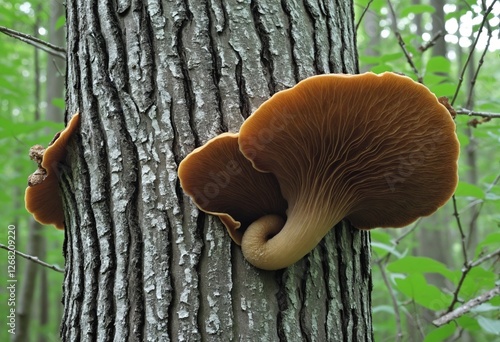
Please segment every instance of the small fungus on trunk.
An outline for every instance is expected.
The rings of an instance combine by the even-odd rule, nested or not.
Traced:
[[[25,192],[25,204],[27,211],[31,213],[36,221],[43,224],[51,224],[60,229],[64,229],[64,214],[62,200],[59,185],[59,169],[67,154],[67,145],[72,135],[79,126],[80,118],[78,113],[73,116],[65,129],[61,132],[57,133],[52,141],[46,149],[39,145],[33,146],[30,150],[30,158],[38,163],[38,168],[28,179],[28,186]]]

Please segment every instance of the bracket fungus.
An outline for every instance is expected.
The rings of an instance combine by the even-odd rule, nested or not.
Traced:
[[[272,174],[277,180],[282,196],[287,202],[286,221],[276,219],[276,215],[265,215],[248,224],[246,231],[230,234],[241,236],[242,251],[246,259],[256,267],[271,270],[287,267],[302,258],[314,248],[333,226],[343,219],[349,220],[353,226],[363,230],[381,227],[404,227],[420,217],[432,214],[452,196],[458,181],[457,164],[459,152],[459,145],[453,120],[449,112],[427,88],[405,76],[389,73],[377,74],[367,73],[359,75],[345,75],[333,74],[314,76],[300,82],[294,87],[276,94],[258,108],[243,124],[238,135],[239,149],[244,158],[234,158],[239,163],[249,161],[256,171],[245,172],[245,176]],[[207,174],[214,171],[214,163],[193,162],[194,167],[187,170],[178,169],[182,187],[190,195],[207,185]],[[224,207],[246,193],[248,187],[241,186],[223,194],[223,202],[216,194],[208,201],[214,204],[210,211],[225,214]],[[267,191],[258,192],[231,209],[234,215],[247,205],[256,206],[269,196]],[[222,158],[227,151],[218,149],[211,152],[211,158],[216,161]],[[195,159],[199,153],[199,149],[185,159]],[[198,178],[201,182],[195,185],[193,178]],[[184,180],[185,176],[191,179],[188,184]],[[249,178],[246,183],[257,182]]]
[[[240,246],[244,230],[253,222],[263,216],[273,214],[281,217],[283,222],[286,217],[285,213],[287,206],[286,202],[281,194],[278,182],[272,174],[262,173],[254,169],[249,161],[240,153],[238,145],[238,134],[223,133],[192,152],[180,163],[178,172],[182,188],[193,200],[198,207],[205,212],[218,216],[226,227],[228,232],[233,240]]]
[[[80,120],[78,112],[72,117],[67,126],[62,132],[57,133],[52,141],[46,149],[39,145],[33,146],[30,150],[30,158],[38,163],[38,168],[28,179],[28,186],[25,192],[25,206],[27,211],[31,213],[36,221],[43,224],[52,224],[59,229],[64,229],[64,214],[62,200],[59,185],[59,169],[67,154],[67,145],[71,137],[78,127]]]

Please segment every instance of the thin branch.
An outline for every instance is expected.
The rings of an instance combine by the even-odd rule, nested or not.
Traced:
[[[408,229],[400,236],[397,239],[393,240],[394,245],[398,245],[405,237],[413,233],[418,226],[419,226],[422,221],[422,217],[421,217],[417,219],[417,220],[413,225],[412,227]]]
[[[434,46],[437,40],[443,36],[442,32],[440,31],[438,31],[429,41],[422,45],[418,48],[419,51],[424,52],[428,49]]]
[[[500,113],[484,112],[472,111],[468,109],[464,108],[460,108],[462,109],[456,111],[457,114],[460,115],[477,116],[485,118],[500,118]]]
[[[381,272],[382,277],[390,295],[395,316],[397,332],[396,336],[396,341],[401,341],[403,335],[402,331],[400,314],[399,309],[399,305],[397,300],[395,296],[391,285],[387,277],[384,266],[381,261],[377,262],[377,263]]]
[[[488,260],[496,256],[500,256],[500,249],[497,249],[497,250],[482,257],[475,261],[470,264],[470,268],[475,267]]]
[[[462,227],[457,208],[456,198],[454,194],[452,198],[453,199],[454,215],[456,217],[457,223],[461,237],[462,246],[462,250],[464,261],[461,277],[453,294],[453,298],[447,310],[447,313],[451,313],[455,304],[458,302],[458,298],[461,287],[470,270],[474,267],[500,254],[500,249],[493,252],[479,259],[474,262],[468,261],[466,242],[466,238]],[[489,193],[493,188],[500,180],[500,173],[488,188],[485,193]],[[481,209],[484,202],[482,202],[479,207],[478,212],[479,213]]]
[[[483,15],[483,19],[478,29],[476,39],[475,39],[470,52],[463,67],[460,75],[459,80],[455,93],[451,102],[452,107],[458,95],[459,91],[460,88],[464,78],[464,75],[468,66],[472,55],[475,50],[477,44],[481,35],[484,26],[487,20],[488,15],[490,14],[493,9],[493,7],[497,1],[498,0],[494,0]]]
[[[26,259],[39,264],[43,266],[53,270],[57,272],[64,273],[64,269],[62,269],[56,265],[52,265],[40,260],[38,257],[29,255],[21,252],[17,250],[13,250],[9,248],[9,247],[5,245],[0,243],[0,248],[4,249],[8,251],[13,251],[18,255]]]
[[[370,6],[374,0],[370,0],[366,6],[361,14],[359,19],[356,25],[356,31],[357,31],[365,15],[368,11]]]
[[[454,305],[459,301],[458,297],[461,287],[463,284],[468,274],[471,269],[470,264],[466,262],[462,271],[461,277],[454,292],[453,293],[453,297],[452,301],[448,307],[447,312],[446,310],[447,313],[452,312]]]
[[[406,49],[406,45],[402,37],[402,36],[397,28],[396,15],[394,8],[391,1],[389,0],[387,2],[393,19],[395,22],[394,29],[394,33],[403,52],[406,57],[408,62],[416,76],[419,83],[423,83],[423,80],[418,70],[413,61],[413,59],[411,53]]]
[[[45,41],[28,34],[23,33],[7,28],[3,26],[0,26],[0,32],[31,45],[44,51],[54,56],[64,59],[66,59],[66,50],[63,48],[49,43]]]
[[[440,317],[432,322],[436,326],[438,327],[448,323],[453,320],[458,318],[462,316],[468,312],[473,308],[483,303],[500,294],[500,285],[487,292],[467,302],[458,308]]]
[[[492,36],[492,31],[491,26],[490,26],[488,21],[485,22],[485,23],[488,35],[487,34],[488,37],[486,45],[482,53],[475,72],[473,77],[470,83],[471,83],[468,96],[466,103],[466,107],[472,107],[472,100],[474,92],[474,88],[476,84],[477,79],[482,66],[484,63],[484,57],[486,54],[488,52]],[[486,10],[485,5],[483,0],[483,10]]]
[[[464,261],[464,265],[466,265],[468,261],[468,259],[466,247],[466,239],[462,226],[460,218],[458,211],[457,201],[456,200],[456,196],[454,195],[453,194],[452,199],[454,211],[453,215],[454,215],[456,219],[460,234],[462,243],[462,250]]]

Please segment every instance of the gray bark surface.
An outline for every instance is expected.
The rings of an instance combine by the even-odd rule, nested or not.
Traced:
[[[191,1],[67,0],[68,53],[67,74],[67,113],[81,112],[81,130],[72,146],[70,171],[64,173],[62,184],[67,211],[65,253],[67,262],[64,286],[64,314],[61,331],[62,340],[213,341],[372,341],[370,296],[371,282],[369,234],[341,225],[332,230],[311,254],[288,269],[275,272],[260,271],[245,262],[239,247],[234,245],[219,220],[200,212],[183,193],[177,178],[177,165],[191,150],[224,131],[237,132],[243,120],[275,92],[292,86],[300,80],[315,74],[330,72],[357,73],[357,63],[352,3],[343,1]]]

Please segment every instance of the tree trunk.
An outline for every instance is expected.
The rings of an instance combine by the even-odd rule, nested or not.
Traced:
[[[275,272],[258,270],[244,261],[239,247],[234,245],[219,220],[198,211],[179,186],[176,169],[180,161],[197,146],[224,131],[236,132],[244,119],[275,92],[292,86],[300,80],[315,74],[331,72],[356,73],[357,65],[352,3],[348,1],[177,1],[98,1],[68,0],[67,5],[67,102],[68,114],[81,112],[81,129],[70,149],[71,168],[64,173],[61,181],[66,209],[66,272],[64,286],[64,314],[61,333],[62,340],[113,340],[188,341],[207,340],[276,341],[371,341],[371,280],[369,235],[341,223],[305,258],[288,269]]]

